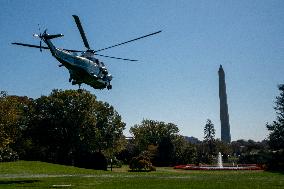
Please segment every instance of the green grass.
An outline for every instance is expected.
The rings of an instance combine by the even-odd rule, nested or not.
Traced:
[[[101,188],[105,189],[110,188],[125,189],[129,188],[142,189],[148,188],[152,189],[159,188],[165,189],[180,188],[209,189],[213,188],[224,189],[247,189],[265,189],[284,188],[284,175],[280,173],[274,173],[262,171],[191,171],[177,170],[168,167],[162,168],[157,168],[157,172],[145,172],[141,173],[133,172],[128,172],[128,167],[116,168],[112,171],[101,171],[78,168],[70,166],[65,166],[40,162],[18,161],[19,162],[5,163],[0,163],[0,188]]]

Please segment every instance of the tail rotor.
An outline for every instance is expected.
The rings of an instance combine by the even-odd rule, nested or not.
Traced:
[[[39,48],[40,48],[40,52],[42,52],[42,44],[43,36],[46,32],[48,30],[46,30],[42,33],[41,34],[41,29],[39,23],[38,26],[39,34],[33,34],[33,37],[39,38],[40,39],[40,43]]]

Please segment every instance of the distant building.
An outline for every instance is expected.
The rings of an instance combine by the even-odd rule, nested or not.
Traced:
[[[192,136],[191,137],[185,136],[184,136],[185,140],[193,144],[197,144],[202,142],[197,138]]]
[[[227,101],[226,87],[225,78],[225,74],[221,64],[218,71],[219,79],[219,90],[220,108],[220,112],[221,130],[221,141],[228,143],[232,142],[231,141],[230,127],[229,120],[228,106]]]

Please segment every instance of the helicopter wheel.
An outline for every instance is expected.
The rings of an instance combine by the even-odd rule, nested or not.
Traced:
[[[112,89],[112,85],[108,85],[107,88],[108,90]]]

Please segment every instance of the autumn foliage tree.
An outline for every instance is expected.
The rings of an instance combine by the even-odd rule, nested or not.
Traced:
[[[28,97],[10,96],[5,92],[3,90],[0,94],[0,148],[4,148],[14,143],[16,139],[20,136],[21,132],[21,130],[25,128],[26,127],[25,114],[25,108],[26,108],[31,104],[31,100]]]
[[[23,148],[17,145],[17,143],[20,144],[21,142],[23,132],[27,127],[28,122],[27,109],[32,103],[32,99],[27,97],[15,96],[8,95],[7,92],[1,91],[0,96],[0,161],[17,160],[19,151],[15,151]]]

